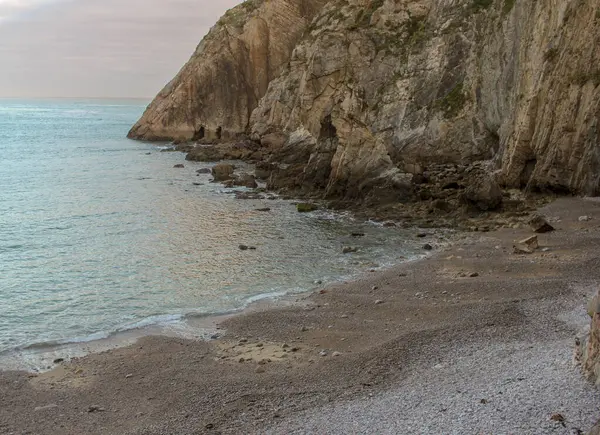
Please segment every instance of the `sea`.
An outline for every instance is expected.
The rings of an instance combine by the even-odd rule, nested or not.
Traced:
[[[276,195],[250,200],[237,199],[233,190],[211,182],[211,175],[196,172],[212,164],[186,162],[184,154],[170,151],[170,144],[143,143],[126,139],[127,130],[142,114],[148,101],[132,100],[0,100],[0,361],[18,361],[38,349],[50,349],[70,343],[87,343],[158,325],[189,332],[189,319],[236,312],[256,301],[318,289],[327,284],[353,278],[371,269],[379,269],[422,256],[413,232],[353,218],[350,214],[321,211],[299,214],[292,200],[281,199]],[[359,248],[356,253],[342,254],[344,245]],[[21,362],[29,369],[43,369],[30,360]],[[255,250],[240,250],[239,245],[253,246]],[[173,167],[184,163],[185,169]],[[256,210],[270,207],[270,212]],[[365,233],[356,238],[351,233]]]

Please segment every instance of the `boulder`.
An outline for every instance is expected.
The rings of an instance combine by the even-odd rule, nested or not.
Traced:
[[[531,251],[538,249],[539,247],[538,235],[534,235],[522,240],[518,242],[519,245],[523,245],[528,247]]]
[[[215,182],[221,182],[233,179],[233,175],[235,167],[230,164],[220,163],[212,168],[212,174]]]
[[[186,167],[182,164],[177,164],[173,166],[175,167],[174,168],[182,169]]]
[[[535,251],[528,246],[523,244],[516,244],[514,245],[513,246],[513,253],[516,254],[521,255],[526,254],[530,254],[534,252]]]
[[[473,206],[482,211],[491,211],[499,209],[502,205],[503,199],[503,193],[498,183],[489,176],[482,176],[476,178],[465,190],[462,196],[463,202]]]
[[[529,221],[528,223],[533,231],[536,233],[545,233],[550,232],[555,230],[555,228],[547,222],[547,220],[542,216],[538,215],[534,215]]]
[[[342,252],[343,254],[354,253],[358,251],[358,247],[346,246],[342,248]]]
[[[245,173],[244,173],[237,175],[234,179],[234,185],[237,186],[245,187],[250,188],[256,188],[259,186],[258,185],[254,176],[254,175],[249,174]]]
[[[260,162],[256,164],[255,171],[255,177],[258,179],[262,180],[266,180],[270,178],[271,174],[276,167],[274,164],[266,162]]]
[[[211,168],[202,168],[198,170],[195,172],[198,174],[211,174],[212,172]]]

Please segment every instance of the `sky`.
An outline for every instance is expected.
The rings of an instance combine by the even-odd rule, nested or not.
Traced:
[[[146,98],[153,97],[178,71],[189,58],[197,45],[210,28],[226,10],[238,4],[242,0],[0,0],[0,97],[27,97],[31,98],[70,97],[105,97]]]

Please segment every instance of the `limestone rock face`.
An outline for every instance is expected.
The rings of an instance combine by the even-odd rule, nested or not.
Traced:
[[[291,53],[313,15],[327,0],[249,0],[227,12],[212,29],[199,45],[189,61],[169,84],[161,91],[129,133],[130,138],[155,141],[166,140],[201,140],[210,141],[231,139],[247,131],[250,114],[266,91],[270,81],[278,76],[289,59]]]
[[[159,95],[130,135],[146,139],[216,139],[246,133],[270,152],[267,160],[277,168],[270,173],[269,186],[316,193],[328,197],[360,198],[375,194],[397,201],[415,196],[412,180],[426,180],[429,166],[447,164],[463,165],[482,160],[489,162],[494,180],[504,186],[586,194],[600,194],[600,0],[270,0],[251,10],[243,5],[210,32],[186,67]]]
[[[592,319],[589,336],[587,338],[582,344],[581,357],[582,368],[587,377],[596,384],[600,386],[600,293],[594,297],[588,306],[588,313]]]

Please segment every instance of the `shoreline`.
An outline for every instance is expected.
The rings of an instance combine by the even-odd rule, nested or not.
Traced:
[[[328,283],[320,283],[300,291],[294,290],[266,293],[248,297],[242,306],[226,312],[196,313],[151,316],[137,321],[130,327],[124,325],[112,331],[102,331],[82,337],[68,338],[51,342],[36,343],[0,352],[0,372],[26,372],[30,374],[43,374],[74,358],[81,358],[91,354],[97,354],[112,350],[132,346],[145,337],[158,337],[193,340],[197,340],[209,343],[221,336],[223,332],[218,324],[230,318],[259,311],[288,307],[292,306],[298,308],[302,307],[304,301],[317,291],[325,291],[328,287],[347,284],[364,278],[374,273],[379,273],[406,264],[424,260],[431,255],[423,254],[409,258],[400,256],[394,264],[386,264],[370,270],[357,273],[352,276],[344,276]],[[147,323],[151,318],[176,317],[171,320]],[[443,229],[438,229],[434,236],[438,237],[442,236],[447,237]],[[442,242],[438,241],[437,246],[444,246],[454,242]],[[462,232],[459,237],[467,237]]]
[[[423,260],[401,265],[301,297],[303,305],[265,307],[231,316],[219,322],[224,332],[221,338],[207,342],[161,337],[146,337],[131,346],[75,359],[37,377],[23,372],[0,372],[0,395],[5,401],[0,409],[0,431],[73,434],[252,433],[304,433],[302,427],[317,429],[322,433],[348,433],[349,429],[375,433],[430,433],[568,433],[572,430],[588,430],[596,421],[600,394],[570,363],[575,337],[586,323],[585,305],[600,283],[600,262],[595,254],[600,238],[600,203],[565,197],[541,210],[556,221],[557,232],[539,236],[543,249],[529,255],[513,255],[512,243],[532,233],[522,229],[506,229],[468,237]],[[565,417],[564,426],[550,417],[557,412]],[[592,215],[592,221],[578,222],[580,215]],[[456,399],[457,390],[467,393]]]

